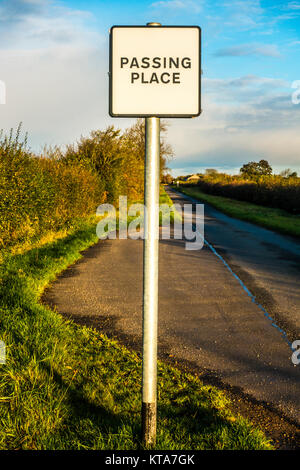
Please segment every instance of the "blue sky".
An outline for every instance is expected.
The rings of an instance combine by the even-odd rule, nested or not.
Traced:
[[[150,21],[157,21],[167,25],[198,25],[202,27],[203,114],[197,119],[171,119],[168,138],[175,151],[175,158],[169,165],[174,175],[197,172],[209,167],[236,173],[244,162],[266,158],[278,172],[287,167],[300,171],[300,104],[292,104],[292,83],[300,78],[300,0],[285,1],[277,0],[197,0],[111,1],[93,0],[0,0],[0,80],[5,82],[7,90],[6,105],[0,105],[0,128],[7,130],[22,121],[24,129],[28,131],[30,144],[37,152],[46,144],[67,144],[97,128],[103,128],[111,124],[123,128],[132,124],[134,120],[109,118],[108,113],[108,30],[114,24],[145,24]]]

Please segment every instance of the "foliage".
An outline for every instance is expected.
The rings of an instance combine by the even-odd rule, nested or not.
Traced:
[[[138,119],[136,123],[130,128],[125,132],[125,137],[128,145],[131,150],[133,149],[139,155],[142,160],[144,160],[145,144],[145,121],[142,119]],[[167,166],[167,162],[173,157],[173,151],[172,147],[168,144],[166,140],[166,136],[168,128],[168,123],[165,121],[160,121],[160,172],[161,176],[168,170]]]
[[[240,170],[241,174],[248,177],[267,176],[272,174],[272,168],[266,160],[261,160],[258,162],[250,162],[246,164],[244,164]]]
[[[296,178],[298,176],[296,171],[292,171],[292,170],[288,168],[284,170],[279,174],[283,177],[288,178]]]
[[[300,213],[300,178],[294,177],[285,178],[279,175],[259,176],[249,178],[243,175],[232,176],[220,173],[213,175],[205,175],[199,180],[197,184],[200,190],[213,195],[221,196],[257,204],[263,206],[272,207],[285,210],[296,215]]]
[[[68,146],[67,150],[63,157],[63,162],[70,167],[75,165],[79,165],[100,176],[104,186],[104,190],[107,192],[108,202],[114,202],[122,190],[122,182],[121,173],[122,161],[124,157],[122,153],[122,147],[119,130],[115,130],[114,126],[110,126],[104,131],[97,130],[92,132],[88,138],[81,137],[80,141],[75,145]]]
[[[78,220],[90,215],[96,208],[103,198],[103,188],[95,175],[78,165],[70,167],[65,166],[62,162],[43,157],[38,158],[28,151],[25,140],[19,143],[20,125],[14,138],[11,130],[10,137],[5,136],[0,139],[0,240],[1,246],[10,246],[22,241],[41,235],[49,231],[57,231],[63,228],[71,228]]]
[[[172,183],[174,179],[170,173],[164,173],[166,174],[162,175],[161,182],[164,184],[170,184]]]
[[[144,120],[140,119],[122,134],[120,130],[110,126],[104,131],[92,131],[89,137],[82,137],[79,142],[75,145],[68,146],[66,153],[62,156],[66,164],[71,164],[78,163],[97,173],[102,179],[107,196],[109,202],[117,201],[119,195],[127,195],[130,201],[143,198],[144,176],[145,138],[145,131]],[[166,142],[164,136],[167,130],[167,125],[161,122],[161,148],[160,161],[161,175],[166,169],[166,162],[173,154],[171,147]]]
[[[82,137],[76,145],[69,145],[64,152],[60,147],[45,148],[42,155],[36,156],[27,149],[27,136],[20,142],[20,125],[14,137],[12,130],[9,136],[0,135],[0,245],[8,247],[45,234],[50,231],[57,231],[70,228],[78,222],[94,213],[98,205],[105,201],[116,204],[120,195],[126,195],[130,201],[142,199],[144,183],[144,160],[145,138],[144,121],[140,119],[130,128],[122,132],[110,125],[105,131],[98,130],[92,131],[89,137]],[[165,171],[167,159],[172,156],[172,150],[163,137],[168,127],[162,122],[161,157],[161,172]]]

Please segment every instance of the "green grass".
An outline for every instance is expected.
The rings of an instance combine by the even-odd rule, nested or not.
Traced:
[[[227,214],[233,217],[248,221],[272,230],[285,234],[291,235],[296,237],[300,237],[300,216],[294,216],[283,210],[274,208],[270,208],[242,201],[235,200],[230,198],[206,194],[196,187],[182,188],[184,187],[175,188],[183,193],[207,203]]]
[[[179,213],[175,208],[173,212],[171,209],[169,214],[168,210],[161,212],[160,213],[160,225],[164,225],[169,223],[171,224],[175,222],[173,221],[182,221],[181,213],[180,215]],[[159,202],[161,206],[162,205],[169,206],[170,208],[174,205],[172,200],[165,191],[164,187],[162,186],[161,185],[160,192]],[[170,213],[170,218],[169,216]]]
[[[141,358],[115,341],[92,329],[76,325],[40,303],[40,297],[45,287],[55,279],[57,275],[81,257],[81,251],[97,242],[95,231],[95,222],[86,222],[65,237],[27,251],[21,254],[7,255],[0,267],[0,339],[6,343],[7,361],[5,365],[0,365],[0,449],[138,449],[142,447],[140,440],[141,380]],[[229,408],[229,401],[223,392],[211,386],[204,386],[198,378],[160,362],[158,366],[158,418],[157,449],[269,449],[273,448],[262,432],[256,429],[243,418],[233,415]]]

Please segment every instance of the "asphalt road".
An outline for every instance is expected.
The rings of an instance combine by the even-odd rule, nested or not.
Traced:
[[[200,251],[186,251],[184,240],[160,240],[159,258],[159,354],[172,356],[191,365],[204,373],[212,374],[226,384],[237,387],[257,400],[268,403],[299,424],[300,420],[300,366],[294,366],[291,360],[292,351],[289,342],[300,338],[300,299],[299,284],[300,262],[300,244],[291,238],[278,235],[248,223],[228,217],[205,204],[205,235],[206,243]],[[82,323],[117,333],[139,348],[141,344],[142,326],[142,263],[143,241],[129,240],[103,240],[86,251],[82,260],[71,267],[45,292],[44,300],[61,313]],[[168,191],[174,201],[181,204],[188,202],[184,196]]]

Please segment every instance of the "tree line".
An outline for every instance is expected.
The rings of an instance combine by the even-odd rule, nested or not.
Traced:
[[[245,164],[241,167],[239,175],[229,175],[224,173],[220,173],[214,169],[207,169],[205,174],[198,173],[198,179],[191,184],[195,184],[203,191],[209,194],[217,195],[267,206],[282,209],[295,214],[300,214],[300,179],[295,172],[289,169],[284,170],[280,175],[275,175],[271,166],[265,159],[258,162],[250,162]],[[186,180],[186,177],[180,177],[176,180]],[[186,184],[190,183],[186,181]]]

